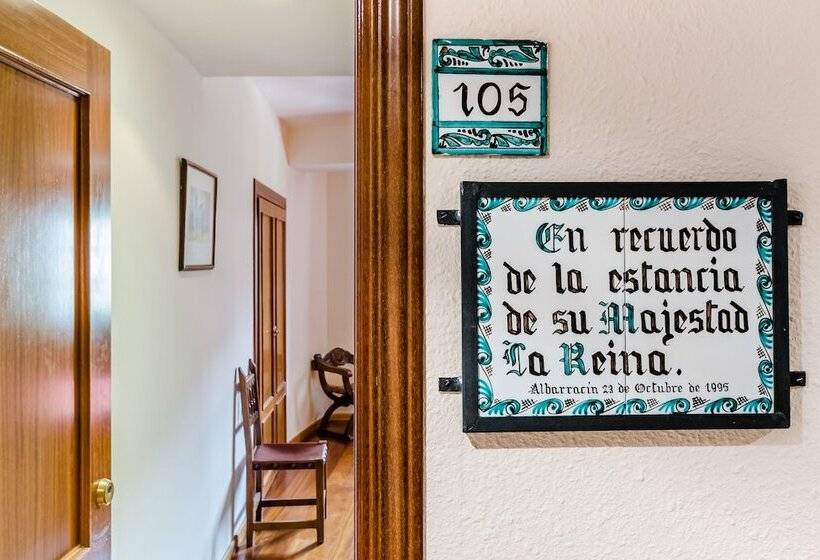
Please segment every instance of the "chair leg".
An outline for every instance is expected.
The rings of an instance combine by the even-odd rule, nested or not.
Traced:
[[[254,519],[257,523],[262,521],[262,512],[261,499],[263,498],[262,493],[262,472],[254,472],[255,491],[259,496],[260,500],[258,505],[255,510],[254,515]]]
[[[347,423],[345,431],[345,436],[351,441],[353,440],[355,412],[350,418]]]
[[[324,543],[324,520],[326,515],[325,511],[326,487],[326,470],[324,462],[320,462],[315,469],[316,503],[317,539],[318,544]]]
[[[252,549],[254,542],[254,521],[253,523],[254,507],[255,485],[256,473],[249,468],[246,475],[246,549]]]
[[[328,408],[324,414],[320,423],[318,430],[318,434],[327,434],[332,415],[341,405],[341,404],[335,401]]]
[[[253,532],[253,528],[251,523],[246,523],[246,549],[252,549],[254,545]]]

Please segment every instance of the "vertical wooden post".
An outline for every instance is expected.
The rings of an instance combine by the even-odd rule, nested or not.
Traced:
[[[422,0],[358,0],[356,63],[356,346],[356,556],[358,560],[421,559],[423,555],[424,386],[423,149],[422,57],[423,53]]]

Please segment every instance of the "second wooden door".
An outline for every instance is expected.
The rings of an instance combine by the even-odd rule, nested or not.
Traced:
[[[264,443],[281,443],[287,441],[286,413],[286,374],[285,351],[286,338],[285,327],[285,267],[286,223],[285,200],[274,192],[257,181],[255,185],[255,273],[256,309],[255,318],[256,356],[259,372],[260,410],[262,425],[262,438]]]

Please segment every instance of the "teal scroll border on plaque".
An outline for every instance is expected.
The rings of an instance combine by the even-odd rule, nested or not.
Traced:
[[[772,198],[749,196],[557,197],[508,197],[483,197],[478,199],[476,226],[478,357],[478,414],[485,416],[514,416],[528,411],[532,415],[595,415],[608,414],[625,415],[648,414],[727,414],[770,413],[774,407],[773,341],[772,216]],[[759,344],[753,349],[758,362],[754,375],[760,379],[757,398],[745,395],[712,399],[679,397],[663,401],[654,399],[630,398],[626,400],[557,398],[537,399],[498,399],[494,397],[491,363],[492,357],[491,332],[486,325],[492,317],[489,283],[493,273],[491,249],[493,232],[490,224],[493,211],[517,211],[564,212],[573,209],[603,212],[614,209],[620,211],[643,211],[655,208],[665,211],[688,211],[699,209],[716,212],[737,210],[757,213],[757,254],[755,285],[759,300],[757,309]],[[504,353],[511,358],[510,365],[516,365],[517,355],[514,344]]]
[[[432,43],[431,61],[432,71],[432,153],[439,155],[481,155],[542,156],[548,154],[548,46],[544,42],[527,40],[434,39]],[[529,75],[540,76],[540,121],[442,121],[439,117],[439,74],[502,75]],[[466,47],[446,54],[449,59],[459,63],[443,64],[439,53],[442,47]],[[485,64],[490,65],[477,67],[470,64]]]

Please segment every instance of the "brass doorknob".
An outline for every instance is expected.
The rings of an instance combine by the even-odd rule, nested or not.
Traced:
[[[112,480],[105,478],[101,478],[94,482],[93,486],[95,503],[99,507],[106,507],[111,505],[114,493],[114,486]]]

